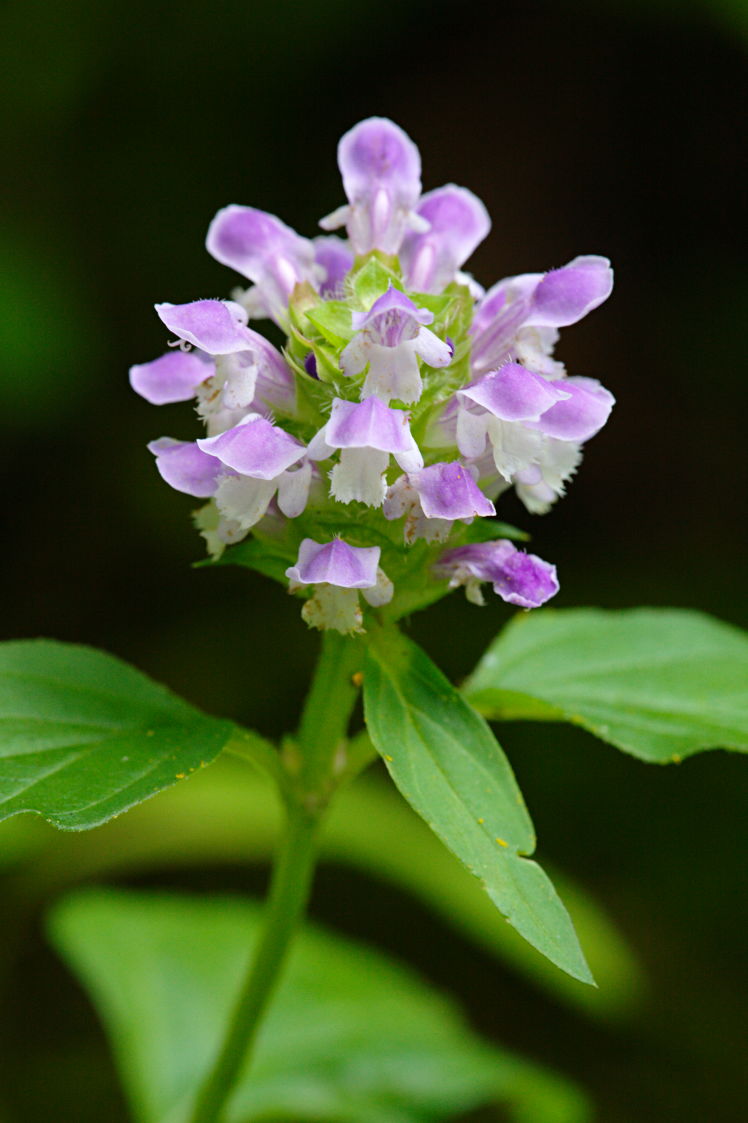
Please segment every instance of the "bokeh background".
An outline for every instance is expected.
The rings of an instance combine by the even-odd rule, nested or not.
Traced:
[[[0,108],[7,160],[0,248],[0,421],[4,473],[3,630],[5,637],[44,635],[101,646],[135,663],[209,711],[229,714],[269,734],[281,732],[301,698],[317,642],[298,622],[298,605],[270,582],[247,571],[192,569],[202,545],[189,523],[190,501],[163,486],[143,445],[162,433],[195,436],[189,407],[151,408],[129,391],[126,368],[162,353],[165,335],[151,304],[226,295],[237,279],[205,254],[202,237],[215,210],[232,201],[271,210],[307,236],[343,198],[334,158],[337,138],[364,115],[391,115],[422,150],[425,189],[454,180],[484,199],[495,227],[471,263],[480,281],[559,266],[578,253],[605,253],[617,266],[613,300],[563,336],[560,354],[570,371],[599,377],[619,398],[609,427],[589,445],[579,476],[553,514],[532,520],[507,498],[502,516],[533,531],[533,548],[560,567],[559,605],[688,605],[746,625],[744,345],[748,286],[740,252],[748,7],[742,0],[498,0],[483,12],[437,0],[316,0],[315,4],[128,0],[8,0],[0,17]],[[540,833],[539,857],[571,872],[596,895],[631,943],[647,977],[647,995],[624,1022],[595,1022],[534,989],[395,890],[332,865],[322,870],[313,910],[317,918],[382,944],[460,998],[478,1028],[570,1074],[593,1092],[601,1123],[731,1123],[745,1115],[746,885],[746,762],[714,752],[667,770],[641,765],[575,731],[516,726],[502,735]],[[9,1121],[125,1119],[96,1019],[32,925],[3,1002],[0,1059],[3,1108]],[[412,633],[451,676],[465,674],[508,614],[500,603],[478,611],[455,596],[412,622]],[[264,871],[194,870],[191,885],[262,889]],[[167,868],[157,883],[177,884]]]

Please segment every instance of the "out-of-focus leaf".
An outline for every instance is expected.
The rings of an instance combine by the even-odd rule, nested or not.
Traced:
[[[110,655],[85,647],[42,640],[8,642],[0,646],[0,819],[24,811],[35,811],[61,829],[78,830],[94,827],[182,779],[214,759],[236,732],[232,723],[205,716],[139,672]]]
[[[593,609],[547,610],[517,617],[495,640],[464,687],[465,696],[489,719],[567,721],[581,726],[602,739],[647,761],[665,764],[713,747],[748,751],[748,636],[737,629],[695,611],[672,609],[636,609],[616,612]]]
[[[644,988],[642,970],[629,946],[596,902],[577,884],[554,869],[553,878],[569,907],[599,989],[588,987],[558,970],[518,935],[506,922],[473,876],[458,862],[390,784],[365,775],[339,794],[330,810],[320,842],[323,857],[387,880],[419,899],[436,912],[443,921],[555,997],[603,1018],[623,1017],[637,1002]],[[224,753],[215,764],[197,774],[189,783],[179,785],[102,827],[96,834],[52,834],[42,821],[28,817],[27,824],[36,828],[31,844],[37,857],[24,871],[27,890],[40,900],[87,879],[129,875],[155,867],[267,861],[273,853],[281,821],[279,804],[265,781]],[[7,832],[23,821],[19,818],[0,825],[0,850]]]
[[[402,794],[434,831],[480,881],[499,910],[524,938],[563,970],[584,982],[593,982],[570,919],[548,876],[527,857],[535,848],[534,830],[510,765],[486,724],[418,647],[396,631],[372,630],[364,671],[364,704],[368,732]]]
[[[275,1001],[260,1032],[255,1060],[233,1095],[227,1113],[228,1123],[274,1118],[340,1123],[408,1123],[445,1119],[486,1102],[507,1101],[514,1119],[545,1123],[581,1123],[589,1117],[583,1097],[559,1077],[479,1042],[447,999],[435,994],[413,975],[370,950],[323,932],[304,930],[299,937]],[[79,893],[55,907],[50,924],[52,941],[89,990],[110,1035],[137,1123],[160,1123],[181,1118],[217,1047],[259,929],[260,909],[234,899],[203,900],[96,890]]]

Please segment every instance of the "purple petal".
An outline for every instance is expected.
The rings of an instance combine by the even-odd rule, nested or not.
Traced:
[[[341,138],[338,148],[338,162],[345,192],[351,205],[347,218],[349,234],[354,251],[362,255],[376,248],[388,254],[397,254],[410,214],[419,199],[421,188],[421,163],[418,150],[405,132],[386,118],[370,118],[359,123]],[[342,214],[332,215],[330,224],[339,222]]]
[[[569,396],[565,381],[552,382],[516,363],[507,363],[498,370],[489,374],[458,392],[458,396],[471,400],[502,420],[508,421],[527,420],[538,420],[555,404]]]
[[[164,303],[155,305],[157,313],[162,321],[174,334],[211,355],[229,354],[250,348],[253,344],[255,334],[246,327],[247,314],[239,305],[231,301],[202,300],[178,305]]]
[[[517,549],[512,543],[506,540],[498,540],[493,542],[473,544],[447,551],[435,567],[438,574],[451,579],[451,585],[466,584],[472,581],[491,581],[495,593],[507,602],[525,608],[539,607],[558,592],[559,587],[555,567],[536,556]]]
[[[272,277],[286,302],[296,283],[309,278],[314,262],[314,248],[311,241],[302,237],[275,216],[258,209],[236,205],[229,205],[218,212],[210,225],[205,245],[213,257],[223,264],[230,266],[253,282],[262,284]]]
[[[571,377],[560,381],[568,396],[565,400],[556,402],[537,420],[529,422],[529,427],[540,430],[547,436],[567,441],[584,441],[595,435],[607,421],[615,401],[613,395],[594,379],[579,377]],[[551,383],[555,386],[560,383]]]
[[[528,609],[538,607],[553,597],[559,590],[556,567],[535,555],[517,550],[497,566],[493,576],[493,591],[507,602]]]
[[[299,584],[309,584],[326,583],[345,588],[373,588],[377,582],[377,569],[381,552],[379,547],[359,548],[350,546],[339,537],[328,543],[322,544],[308,538],[302,541],[296,565],[286,570],[286,575],[290,580]]]
[[[377,341],[385,346],[397,346],[402,340],[403,336],[397,333],[403,331],[407,325],[411,327],[411,338],[417,334],[417,327],[433,323],[434,315],[429,310],[420,308],[404,293],[390,285],[388,290],[376,300],[369,310],[364,312],[352,312],[352,326],[357,331],[368,329],[371,334],[377,337]]]
[[[157,405],[186,401],[195,396],[196,388],[213,373],[213,364],[202,355],[193,351],[189,352],[173,349],[155,360],[147,363],[132,366],[129,373],[130,383],[134,390],[152,404]]]
[[[325,431],[325,440],[331,448],[371,448],[390,453],[407,453],[413,451],[414,443],[410,431],[408,414],[400,410],[387,407],[376,397],[372,396],[359,403],[348,402],[341,399],[334,399],[330,418]]]
[[[476,337],[491,327],[498,317],[505,321],[511,315],[512,322],[523,322],[530,309],[533,293],[544,276],[541,272],[508,277],[498,282],[489,289],[480,301],[476,310],[471,331]]]
[[[430,229],[422,233],[406,233],[399,255],[408,287],[423,292],[440,292],[455,278],[455,274],[489,232],[491,225],[488,213],[482,202],[471,192],[455,185],[450,184],[422,196],[416,212],[429,223]]]
[[[218,474],[222,471],[221,463],[214,457],[201,450],[194,442],[175,441],[170,438],[161,438],[148,444],[148,448],[156,457],[156,466],[162,478],[176,490],[197,497],[204,498],[212,496],[216,490]]]
[[[198,440],[197,444],[200,449],[218,459],[224,465],[243,475],[271,481],[303,457],[306,450],[303,445],[284,431],[262,417],[255,415],[248,420],[216,436]]]
[[[584,255],[576,258],[565,266],[547,273],[534,291],[533,308],[527,323],[561,327],[575,323],[607,299],[613,288],[613,274],[610,262],[607,258],[595,255]]]
[[[468,470],[458,461],[450,463],[439,463],[410,474],[408,479],[418,492],[423,513],[429,518],[440,518],[449,520],[464,519],[495,514],[495,507],[482,493]]]
[[[316,263],[324,270],[324,278],[319,285],[320,295],[325,299],[336,299],[343,298],[345,294],[344,281],[353,264],[353,255],[346,242],[335,236],[321,236],[313,239],[313,243]]]

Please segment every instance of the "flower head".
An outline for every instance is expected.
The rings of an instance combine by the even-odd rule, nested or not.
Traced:
[[[130,368],[132,388],[153,405],[193,400],[207,433],[192,442],[162,438],[150,444],[159,473],[176,490],[207,501],[194,517],[213,557],[223,552],[285,578],[292,593],[304,598],[303,617],[311,626],[355,633],[364,629],[368,612],[398,617],[462,584],[473,603],[482,603],[481,585],[489,583],[501,599],[520,608],[538,607],[557,592],[555,567],[494,534],[487,523],[501,494],[512,487],[531,513],[543,513],[557,500],[580,463],[583,445],[606,423],[613,396],[595,379],[568,374],[554,353],[560,331],[603,303],[612,289],[612,272],[607,258],[584,254],[558,269],[509,277],[485,291],[462,269],[491,226],[485,207],[467,188],[449,184],[421,195],[421,163],[417,147],[400,127],[383,117],[356,124],[339,142],[338,160],[347,202],[320,223],[328,231],[344,227],[346,236],[302,237],[273,214],[234,204],[219,211],[208,230],[208,252],[250,282],[230,299],[155,306],[172,338],[163,355]],[[280,350],[249,325],[249,320],[272,318],[287,336]],[[248,534],[257,541],[258,551],[230,552]]]

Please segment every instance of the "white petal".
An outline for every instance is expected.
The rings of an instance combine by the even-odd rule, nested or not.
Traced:
[[[345,634],[357,634],[364,631],[362,624],[362,613],[359,602],[358,590],[341,588],[327,584],[321,584],[316,586],[314,595],[302,607],[302,617],[309,626],[324,630],[335,630]]]
[[[462,455],[471,459],[480,457],[485,447],[487,427],[489,417],[488,413],[475,414],[461,406],[458,413],[456,427],[456,443]]]
[[[389,454],[378,450],[350,448],[342,450],[339,463],[333,468],[330,478],[331,482],[331,495],[340,502],[345,503],[357,500],[372,506],[382,506],[386,491],[386,482],[384,477],[389,461]]]
[[[228,476],[221,481],[215,494],[216,505],[225,518],[238,524],[242,529],[247,530],[261,520],[277,487],[277,480],[263,480],[246,477],[238,477]]]
[[[362,590],[362,594],[367,602],[375,608],[390,602],[394,594],[394,587],[392,582],[386,575],[382,569],[378,567],[377,572],[377,581],[374,587]]]
[[[283,514],[290,518],[298,517],[305,509],[308,499],[312,473],[312,465],[306,460],[296,471],[285,471],[278,480],[278,505]]]

